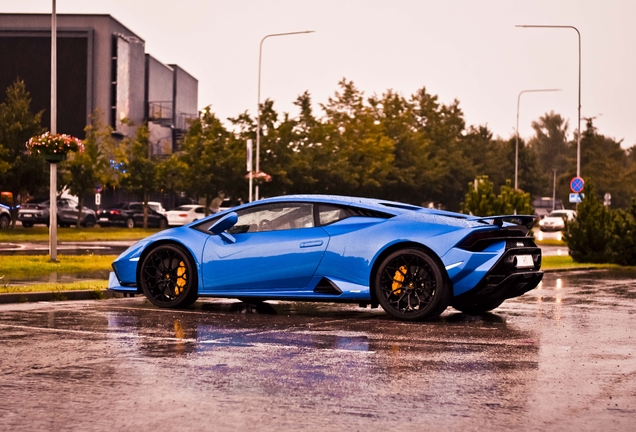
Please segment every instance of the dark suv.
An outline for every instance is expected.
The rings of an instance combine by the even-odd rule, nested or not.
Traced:
[[[109,208],[100,210],[97,213],[98,223],[103,227],[113,225],[122,225],[131,228],[143,226],[143,204],[138,202],[131,203],[119,203]],[[167,218],[162,214],[148,207],[148,227],[158,227],[162,229],[167,228],[168,224]]]
[[[18,219],[26,229],[36,224],[45,224],[49,227],[50,213],[50,200],[47,198],[35,198],[21,205],[18,214]],[[59,227],[68,227],[76,224],[79,212],[77,201],[67,198],[59,198],[57,201],[57,219]],[[96,215],[94,211],[86,207],[82,207],[81,214],[82,214],[81,225],[87,227],[93,227],[96,223]]]

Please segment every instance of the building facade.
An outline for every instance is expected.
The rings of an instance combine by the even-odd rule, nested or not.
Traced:
[[[58,96],[57,131],[84,138],[84,129],[93,113],[100,112],[103,120],[113,128],[113,134],[120,137],[133,135],[138,125],[148,122],[153,154],[168,154],[177,150],[179,141],[187,129],[187,121],[198,116],[198,80],[177,65],[163,63],[145,52],[145,41],[109,15],[87,15],[57,14],[57,64]],[[5,99],[4,90],[17,79],[22,79],[32,98],[32,108],[34,112],[44,111],[42,121],[45,128],[50,129],[51,14],[0,14],[0,103]]]

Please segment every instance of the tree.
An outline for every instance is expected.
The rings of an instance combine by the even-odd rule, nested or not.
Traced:
[[[130,192],[140,195],[142,198],[144,213],[143,220],[143,228],[147,229],[148,211],[148,202],[150,197],[150,193],[158,189],[157,167],[159,162],[158,157],[151,154],[150,150],[149,133],[147,125],[142,125],[137,128],[136,134],[134,138],[124,138],[123,143],[127,151],[121,182],[122,187]]]
[[[528,144],[533,150],[538,160],[538,164],[543,178],[543,189],[540,195],[546,195],[552,192],[548,185],[552,183],[546,179],[552,178],[554,168],[559,173],[564,173],[570,171],[575,165],[573,157],[572,146],[567,143],[568,123],[561,115],[550,112],[539,118],[539,121],[532,122],[532,126],[535,131],[535,136],[530,140]]]
[[[566,224],[564,232],[564,240],[568,245],[570,253],[574,261],[579,262],[599,263],[610,262],[608,254],[608,248],[614,216],[610,209],[604,206],[598,196],[593,181],[587,181],[585,195],[577,210],[577,216],[575,220]]]
[[[26,143],[28,139],[43,132],[41,121],[42,112],[34,114],[30,111],[31,99],[23,81],[17,79],[12,86],[7,88],[5,101],[0,106],[0,181],[1,189],[11,191],[13,196],[12,221],[12,230],[16,226],[18,197],[36,193],[43,190],[48,183],[46,164],[40,156],[33,154],[29,154],[26,150]]]
[[[468,183],[468,191],[462,204],[462,212],[469,213],[478,216],[487,216],[521,214],[530,215],[535,212],[531,205],[531,198],[530,194],[518,189],[514,190],[509,179],[506,184],[501,186],[500,193],[496,196],[493,182],[489,180],[487,176],[480,176],[475,179],[473,183]]]
[[[211,204],[214,198],[226,196],[239,196],[245,189],[247,185],[245,177],[245,142],[229,133],[217,117],[213,114],[208,105],[199,118],[193,120],[183,142],[181,155],[179,157],[186,169],[183,174],[184,189],[192,195],[205,197],[205,211],[207,215]]]
[[[79,228],[82,218],[81,211],[83,207],[85,194],[90,193],[97,184],[105,184],[113,181],[115,171],[111,168],[109,155],[113,154],[116,146],[111,134],[112,128],[104,124],[101,118],[101,113],[97,110],[91,117],[91,124],[85,127],[86,137],[84,141],[84,152],[73,152],[69,159],[62,165],[63,181],[68,187],[72,194],[78,196],[78,206],[80,210],[76,226]]]

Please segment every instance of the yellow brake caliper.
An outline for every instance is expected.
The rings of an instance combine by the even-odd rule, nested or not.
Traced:
[[[394,282],[392,284],[392,293],[396,295],[398,295],[401,293],[402,283],[404,281],[407,270],[406,266],[402,266],[395,272],[394,279],[393,277]]]
[[[180,261],[178,269],[177,267],[177,279],[175,287],[175,295],[179,295],[182,293],[187,281],[186,267],[184,261]]]

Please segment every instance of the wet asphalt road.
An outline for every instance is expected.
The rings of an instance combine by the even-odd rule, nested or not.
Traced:
[[[517,299],[507,301],[492,314],[468,317],[449,308],[438,321],[404,324],[390,319],[380,310],[361,309],[353,305],[291,303],[283,302],[253,306],[230,300],[202,300],[186,311],[159,310],[140,297],[97,301],[0,305],[0,430],[132,430],[136,431],[189,430],[435,430],[574,430],[578,431],[633,430],[636,419],[636,285],[633,272],[548,273],[540,287]]]

